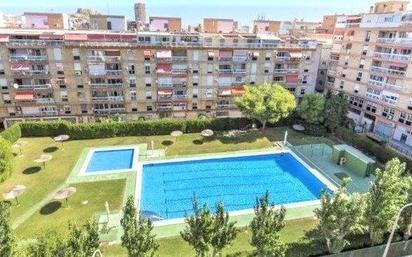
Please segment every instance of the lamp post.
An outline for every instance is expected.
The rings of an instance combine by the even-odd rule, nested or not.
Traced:
[[[399,211],[397,215],[394,223],[387,243],[383,254],[383,257],[387,257],[387,256],[390,246],[392,240],[399,220],[402,213],[405,209],[412,206],[412,203],[410,203],[405,205],[399,210]]]

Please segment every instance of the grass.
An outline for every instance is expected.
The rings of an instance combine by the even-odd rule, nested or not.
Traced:
[[[285,227],[281,233],[281,240],[285,243],[302,242],[306,231],[313,229],[316,225],[316,221],[312,219],[304,219],[300,220],[287,221]],[[179,237],[171,237],[171,238],[158,239],[160,245],[158,255],[164,257],[187,257],[194,256],[194,253],[188,244]],[[223,256],[233,256],[246,257],[254,249],[250,246],[249,242],[251,234],[247,229],[242,229],[234,243],[224,251]],[[109,245],[104,245],[102,249],[105,256],[108,257],[127,257],[127,251],[119,245],[107,246]]]
[[[64,202],[58,201],[52,201],[45,205],[25,222],[15,230],[15,232],[18,238],[32,238],[38,234],[42,234],[50,229],[55,230],[59,233],[63,233],[66,231],[68,222],[70,221],[82,224],[96,213],[105,212],[105,202],[109,202],[110,210],[115,212],[121,209],[125,180],[113,180],[111,181],[84,183],[71,185],[77,189],[76,193],[68,201],[69,207]],[[87,204],[83,203],[87,200]]]

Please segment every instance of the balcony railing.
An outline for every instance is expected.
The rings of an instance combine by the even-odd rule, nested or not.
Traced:
[[[369,85],[375,86],[382,87],[390,89],[402,89],[402,86],[394,84],[388,83],[389,82],[380,81],[372,79],[369,79],[368,82]]]
[[[403,61],[408,62],[411,58],[411,56],[409,55],[396,54],[388,53],[379,52],[375,52],[374,55],[374,57],[382,59],[385,59],[399,61]]]
[[[91,62],[119,62],[121,58],[120,56],[102,56],[90,55],[92,56],[87,56],[87,60]]]
[[[172,69],[172,74],[181,74],[179,75],[183,74],[187,74],[188,72],[188,70],[186,69]]]
[[[53,103],[55,102],[53,98],[39,98],[35,99],[36,103],[41,104],[48,104]]]
[[[172,56],[172,61],[179,62],[186,62],[188,60],[187,56]]]
[[[299,70],[297,69],[274,69],[274,73],[278,73],[285,74],[293,73],[294,74],[299,72]]]
[[[232,62],[233,61],[233,57],[218,57],[218,60],[221,62]]]
[[[52,89],[51,85],[49,84],[34,84],[30,85],[18,85],[17,91],[18,90],[39,90]]]
[[[376,66],[372,66],[371,69],[372,72],[383,73],[389,74],[392,75],[400,76],[404,76],[406,75],[406,71],[397,70],[393,69],[387,68]]]
[[[173,84],[171,83],[160,83],[159,82],[158,87],[165,88],[173,87]]]
[[[94,112],[98,114],[102,114],[113,113],[111,114],[118,113],[124,113],[126,110],[126,108],[111,108],[109,109],[94,109]]]
[[[106,70],[103,72],[90,72],[89,74],[92,76],[121,76],[123,71],[121,70]]]
[[[124,101],[124,96],[96,96],[92,97],[92,100],[95,101]]]
[[[383,37],[381,38],[377,38],[377,43],[388,44],[399,44],[403,45],[412,44],[412,38],[387,38]]]
[[[26,60],[35,61],[43,61],[48,60],[48,56],[44,55],[39,56],[35,55],[11,55],[10,58],[13,61],[22,61]]]
[[[13,72],[12,75],[16,77],[39,76],[43,76],[50,75],[48,71],[49,70],[34,70],[30,71],[11,71]]]
[[[123,87],[123,84],[121,83],[92,83],[90,84],[91,88],[95,89],[104,88],[119,88]]]
[[[327,75],[333,77],[337,76],[337,71],[336,70],[328,69],[327,71]]]
[[[233,62],[246,62],[248,59],[248,57],[246,56],[233,56],[232,58]]]
[[[246,69],[235,69],[237,68],[233,69],[233,73],[238,74],[245,74],[247,72]]]
[[[224,74],[228,74],[233,73],[233,70],[231,69],[219,69],[218,72]]]

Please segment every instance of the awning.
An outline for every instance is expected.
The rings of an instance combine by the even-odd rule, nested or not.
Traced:
[[[298,75],[287,75],[286,78],[286,83],[297,83],[298,81]]]
[[[302,58],[303,56],[302,52],[291,52],[290,55],[291,58]]]
[[[9,40],[9,35],[0,35],[0,42],[8,42]]]
[[[34,94],[30,92],[18,92],[17,94],[16,92],[15,100],[23,100],[27,101],[34,100]]]
[[[172,96],[173,93],[172,90],[159,90],[158,93],[159,96]]]
[[[208,53],[208,57],[214,57],[215,55],[216,54],[212,51],[209,51]]]
[[[172,67],[171,64],[158,64],[156,70],[159,73],[170,73],[172,71]]]
[[[39,39],[50,40],[63,40],[64,36],[62,34],[58,35],[60,34],[48,33],[44,33],[39,36]]]
[[[231,51],[219,51],[219,57],[227,58],[231,58],[233,54],[233,52]]]
[[[19,62],[15,63],[11,63],[11,70],[14,71],[28,71],[30,69],[28,64],[26,63]]]
[[[167,50],[163,51],[157,51],[156,56],[158,58],[171,58],[172,56],[172,51],[170,50]]]
[[[245,91],[244,87],[233,87],[231,92],[232,92],[233,95],[243,95]]]
[[[143,54],[144,52],[144,57],[151,57],[152,55],[152,54],[151,50],[144,50]]]
[[[219,92],[219,96],[230,96],[232,93],[233,92],[229,89],[225,89],[227,90],[220,90]]]
[[[64,36],[64,40],[79,41],[87,41],[88,37],[87,38],[87,34],[65,34]]]

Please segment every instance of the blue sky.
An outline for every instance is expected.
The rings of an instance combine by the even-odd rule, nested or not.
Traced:
[[[182,16],[184,25],[195,24],[201,22],[201,17],[210,17],[233,18],[246,25],[248,21],[255,18],[259,15],[269,19],[282,20],[289,20],[295,18],[303,18],[306,20],[319,20],[324,14],[345,13],[352,13],[367,12],[369,8],[376,1],[372,0],[246,0],[204,0],[200,1],[196,0],[146,0],[147,9],[148,15],[155,16]],[[20,13],[24,11],[43,11],[66,12],[72,12],[78,7],[93,8],[102,13],[115,14],[121,14],[129,17],[133,17],[133,5],[136,0],[24,0],[0,0],[0,11],[10,13]]]

